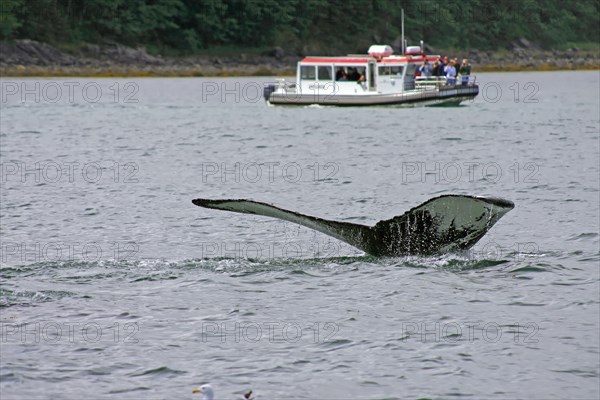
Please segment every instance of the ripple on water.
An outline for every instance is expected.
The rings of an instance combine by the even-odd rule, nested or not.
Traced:
[[[0,308],[15,306],[31,306],[40,303],[50,302],[60,300],[66,297],[73,297],[78,296],[76,293],[67,291],[47,290],[32,291],[24,290],[12,290],[5,288],[0,288]]]
[[[540,266],[532,265],[528,265],[520,267],[511,270],[510,272],[512,273],[527,272],[546,272],[546,269]]]
[[[366,255],[358,256],[301,259],[291,258],[257,259],[249,258],[213,258],[193,259],[169,262],[162,259],[134,261],[94,261],[44,262],[18,266],[3,266],[0,270],[0,277],[8,282],[17,278],[28,278],[47,279],[57,282],[85,285],[102,280],[125,279],[131,283],[181,279],[196,271],[230,275],[232,277],[245,277],[265,273],[281,272],[290,276],[321,277],[323,273],[330,274],[345,274],[358,271],[369,274],[381,272],[385,273],[388,268],[413,269],[438,269],[452,271],[465,271],[492,268],[509,263],[511,260],[468,257],[452,255],[425,257],[375,257]],[[543,270],[544,264],[516,268],[513,272],[538,272]]]
[[[166,366],[162,366],[157,368],[151,369],[141,370],[132,373],[128,375],[133,377],[144,376],[154,376],[169,377],[173,378],[179,375],[187,374],[187,371],[177,370],[172,369]]]

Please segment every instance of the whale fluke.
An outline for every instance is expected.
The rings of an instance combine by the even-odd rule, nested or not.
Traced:
[[[305,226],[341,240],[372,255],[381,256],[428,255],[465,250],[471,247],[506,213],[515,207],[511,201],[498,198],[489,198],[461,195],[443,195],[431,199],[399,216],[378,222],[374,227],[346,222],[331,221],[283,209],[266,203],[242,199],[219,200],[193,199],[192,203],[200,207],[273,217]]]

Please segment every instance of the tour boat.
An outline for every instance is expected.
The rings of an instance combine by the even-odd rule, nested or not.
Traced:
[[[473,75],[459,76],[454,79],[443,77],[431,77],[417,76],[419,67],[427,60],[432,64],[441,58],[439,55],[426,55],[420,46],[408,46],[402,55],[394,55],[390,45],[372,45],[366,55],[351,55],[339,57],[324,57],[308,56],[297,63],[296,82],[289,82],[283,79],[277,81],[278,84],[265,86],[264,95],[266,102],[275,105],[308,105],[359,106],[412,104],[433,105],[457,105],[466,100],[472,99],[480,92]]]

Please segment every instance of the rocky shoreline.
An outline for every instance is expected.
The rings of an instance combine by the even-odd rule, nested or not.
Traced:
[[[294,75],[297,61],[303,57],[297,54],[287,54],[282,48],[274,48],[261,54],[247,54],[241,53],[234,56],[209,56],[165,57],[150,55],[142,48],[136,49],[120,45],[85,45],[73,52],[65,52],[46,44],[30,40],[19,40],[11,43],[0,43],[0,76],[93,76],[97,77],[194,76],[275,76]],[[574,48],[563,51],[553,51],[543,50],[524,39],[520,39],[512,44],[511,50],[492,52],[475,50],[448,52],[439,49],[425,48],[429,54],[440,54],[459,58],[468,57],[473,66],[473,71],[578,70],[585,69],[600,69],[600,56],[598,51],[584,51]]]

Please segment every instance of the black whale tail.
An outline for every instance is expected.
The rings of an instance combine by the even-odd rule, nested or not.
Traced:
[[[432,199],[392,219],[378,222],[374,227],[357,224],[327,220],[287,210],[265,203],[245,199],[219,200],[197,199],[192,200],[193,204],[202,207],[272,217],[296,223],[329,235],[352,245],[370,254],[380,256],[425,255],[465,250],[471,247],[506,213],[514,208],[514,204],[507,200],[496,198],[488,198],[460,195],[444,195]]]
[[[365,243],[365,237],[369,236],[372,228],[364,225],[327,220],[283,209],[266,203],[249,200],[240,199],[236,200],[221,200],[193,199],[193,204],[202,207],[271,217],[295,223],[310,228],[343,241],[366,252],[368,252],[364,245]]]
[[[443,195],[429,200],[399,216],[379,222],[375,225],[374,229],[378,238],[377,248],[372,252],[381,255],[408,255],[412,254],[423,255],[461,251],[468,249],[480,240],[499,219],[514,207],[514,203],[505,199],[480,197],[460,195]]]

